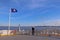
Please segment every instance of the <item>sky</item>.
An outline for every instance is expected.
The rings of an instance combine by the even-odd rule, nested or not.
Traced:
[[[9,13],[11,14],[10,18],[11,17],[10,21],[10,25],[13,26],[18,26],[19,24],[23,26],[60,26],[60,0],[0,0],[0,26],[5,26],[9,25]],[[16,13],[10,13],[10,8],[14,8],[18,10],[17,11]]]

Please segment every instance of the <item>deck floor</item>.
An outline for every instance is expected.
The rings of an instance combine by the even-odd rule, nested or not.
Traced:
[[[35,36],[23,35],[18,35],[14,36],[0,36],[0,40],[60,40],[60,38],[58,37],[46,37],[42,36],[44,37],[40,36]]]

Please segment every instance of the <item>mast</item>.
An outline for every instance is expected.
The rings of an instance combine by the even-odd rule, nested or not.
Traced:
[[[20,27],[20,23],[19,26],[19,31],[21,31]]]

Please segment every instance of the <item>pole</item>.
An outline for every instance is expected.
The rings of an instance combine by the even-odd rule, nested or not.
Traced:
[[[10,24],[11,16],[10,18],[11,14],[11,10],[10,8],[9,15],[9,23],[8,30],[8,34],[10,34]]]
[[[20,23],[19,25],[19,32],[20,30]]]

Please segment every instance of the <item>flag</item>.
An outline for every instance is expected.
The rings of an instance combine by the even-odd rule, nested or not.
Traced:
[[[16,11],[17,13],[17,9],[13,8],[11,8],[11,12],[15,13]]]

